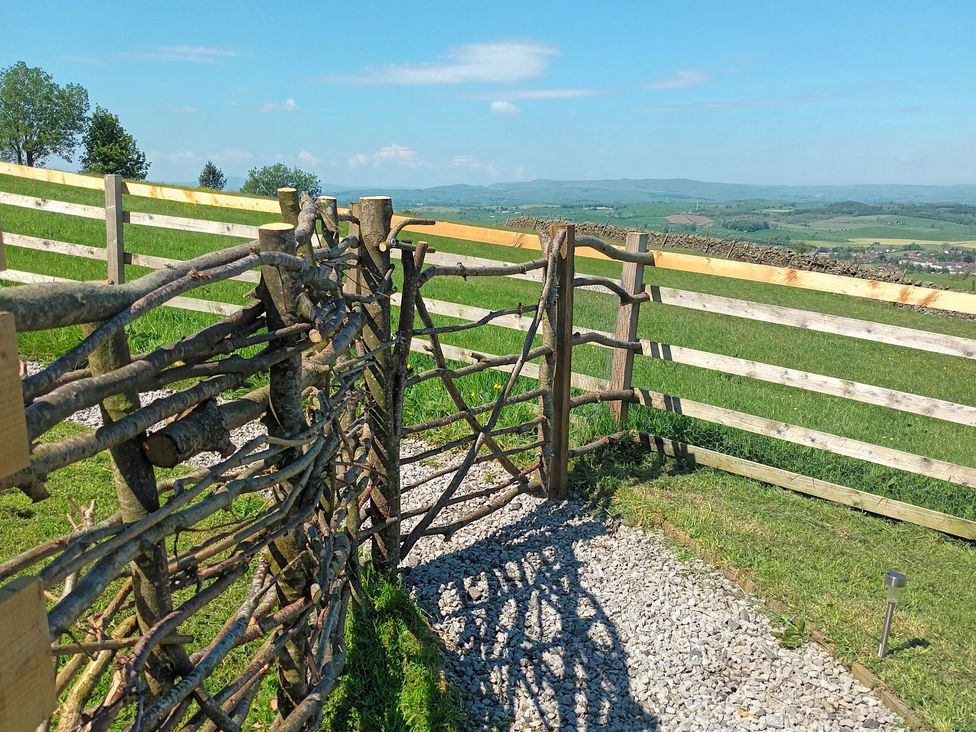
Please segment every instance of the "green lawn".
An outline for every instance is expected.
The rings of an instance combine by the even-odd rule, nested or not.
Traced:
[[[758,594],[785,603],[794,616],[823,630],[844,663],[861,662],[877,675],[938,732],[976,731],[976,583],[976,546],[925,529],[877,517],[708,468],[694,469],[666,461],[630,443],[615,450],[577,460],[570,476],[576,489],[600,508],[623,517],[630,524],[653,530],[666,522],[694,538],[691,551],[708,561],[744,570],[755,583]],[[895,616],[889,654],[881,661],[876,656],[885,600],[882,576],[888,570],[902,571],[910,580]]]
[[[350,612],[346,625],[347,663],[335,694],[329,700],[324,729],[339,731],[396,730],[406,732],[447,732],[461,729],[462,711],[459,693],[443,676],[444,653],[433,631],[397,579],[392,582],[365,571],[365,605]],[[81,507],[96,502],[96,522],[113,514],[118,508],[108,453],[103,453],[52,474],[48,484],[50,498],[35,504],[18,491],[0,492],[0,562],[39,543],[72,531],[66,515],[73,514],[72,502]],[[179,632],[195,638],[192,650],[207,645],[242,601],[250,581],[247,576],[182,626]],[[261,639],[235,649],[211,677],[210,689],[218,689],[235,677],[262,643]],[[246,730],[266,730],[275,717],[270,702],[275,696],[273,674],[266,679],[254,703]],[[63,439],[86,431],[80,426],[66,422],[52,430],[47,439]],[[233,509],[238,513],[258,510],[265,500],[252,495],[238,500]],[[97,688],[104,693],[111,678],[106,673]],[[174,597],[177,602],[187,600],[191,591],[182,591]],[[132,720],[124,714],[118,724]]]
[[[976,402],[971,386],[976,380],[976,361],[810,331],[648,303],[643,305],[639,331],[642,338],[721,353],[972,405]],[[638,357],[633,382],[642,387],[976,468],[973,428],[712,371]],[[961,516],[976,519],[976,503],[970,490],[925,478],[666,413],[635,408],[632,425],[660,434]],[[646,267],[646,283],[824,312],[976,339],[975,321],[923,314],[888,304],[772,285]],[[536,301],[538,284],[505,278],[482,280],[446,277],[434,279],[423,288],[426,297],[493,309]],[[0,205],[0,215],[7,230],[99,246],[104,236],[100,222]],[[128,249],[176,258],[231,244],[235,239],[134,226],[125,227]],[[203,314],[164,309],[136,322],[129,329],[135,350],[145,350],[214,319]],[[102,277],[102,263],[8,247],[9,266],[71,277]],[[125,203],[134,209],[255,224],[272,216],[128,197]],[[523,334],[490,326],[444,337],[444,342],[496,354],[517,351]],[[582,291],[576,294],[575,323],[580,326],[612,331],[617,309],[611,296]],[[434,250],[517,262],[539,256],[534,252],[412,234],[429,240]],[[0,176],[0,190],[98,204],[102,193]],[[428,383],[407,396],[407,418],[413,422],[456,410],[443,391]],[[79,338],[76,329],[61,333],[21,335],[20,345],[23,356],[47,361]],[[574,371],[606,379],[609,373],[610,351],[590,346],[574,349]],[[192,294],[240,304],[249,287],[242,283],[221,283]],[[483,374],[463,380],[469,398],[487,401],[503,375]],[[617,277],[621,267],[616,263],[577,257],[578,271]],[[411,364],[420,371],[432,363],[426,356],[414,356]],[[507,414],[503,424],[531,411],[526,407]],[[435,315],[437,323],[457,322]]]
[[[707,469],[685,475],[670,462],[658,467],[651,457],[578,460],[573,475],[613,495],[615,509],[644,526],[665,520],[693,534],[710,557],[750,570],[764,593],[783,601],[827,632],[847,660],[860,660],[874,670],[939,730],[976,728],[973,673],[972,585],[966,579],[976,567],[973,547],[912,526],[888,521]],[[641,337],[975,405],[976,361],[657,304],[642,305]],[[974,467],[973,428],[724,374],[640,357],[635,367],[634,385]],[[976,520],[972,490],[655,410],[632,409],[632,427]],[[887,304],[783,287],[647,268],[646,283],[834,314],[976,339],[974,321],[922,314]],[[538,283],[501,278],[463,280],[445,277],[432,280],[423,290],[426,297],[481,307],[499,308],[537,301]],[[923,638],[929,645],[909,645],[882,662],[872,661],[880,573],[894,567],[911,575],[913,592],[900,613],[896,644]],[[98,246],[105,236],[100,223],[0,205],[4,230]],[[232,239],[129,226],[125,234],[129,250],[179,259],[233,243]],[[138,321],[129,328],[134,350],[147,350],[214,320],[211,316],[164,309]],[[100,263],[8,248],[10,267],[76,278],[105,276]],[[429,381],[410,389],[405,400],[405,420],[416,422],[457,411],[437,382]],[[134,198],[125,203],[138,210],[256,224],[272,217]],[[523,334],[490,327],[444,337],[444,342],[497,354],[518,350]],[[578,291],[574,322],[579,326],[612,331],[618,307],[608,295]],[[415,234],[440,251],[516,262],[538,257],[538,253]],[[0,189],[98,205],[102,194],[0,176]],[[76,329],[19,336],[23,356],[47,361],[78,340]],[[419,632],[409,618],[389,624],[379,608],[398,604],[389,598],[355,620],[364,633],[403,637]],[[612,430],[605,405],[575,410],[572,442],[579,444]],[[461,379],[462,392],[471,403],[490,402],[507,376],[490,371]],[[574,371],[603,378],[609,375],[610,351],[589,346],[573,349]],[[248,287],[228,282],[193,295],[240,303]],[[579,272],[618,277],[619,264],[577,257]],[[534,417],[534,405],[507,408],[501,424],[513,424]],[[32,529],[21,536],[13,524],[0,535],[0,547],[33,541]],[[364,730],[376,723],[366,712],[343,711],[341,717]],[[389,702],[381,718],[398,721],[404,715],[399,701]],[[428,355],[411,356],[414,373],[433,365]],[[467,431],[461,423],[440,431],[439,438],[457,437]],[[438,688],[438,674],[432,671],[422,689]],[[522,379],[517,389],[532,389],[533,382]],[[439,324],[457,322],[435,315]],[[10,507],[12,521],[21,508]]]

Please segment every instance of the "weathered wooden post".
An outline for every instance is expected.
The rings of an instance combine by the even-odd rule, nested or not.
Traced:
[[[552,224],[549,231],[551,246],[559,242],[559,251],[556,258],[554,278],[555,300],[542,320],[543,342],[553,348],[553,353],[543,360],[543,367],[540,371],[540,381],[548,379],[550,391],[549,435],[543,434],[548,443],[543,446],[543,474],[549,498],[566,499],[568,492],[568,473],[570,394],[572,371],[573,301],[573,284],[575,265],[575,224]]]
[[[153,467],[140,448],[147,436],[142,433],[110,450],[121,521],[128,523],[139,521],[160,508],[159,496]],[[165,545],[161,543],[144,547],[132,564],[133,595],[140,632],[144,633],[173,609],[168,576],[168,562]],[[121,328],[89,355],[89,366],[93,376],[109,373],[130,363],[131,355],[125,330]],[[141,409],[140,394],[136,389],[107,397],[100,405],[103,422],[108,426]],[[151,697],[158,697],[170,688],[174,675],[172,660],[157,649],[146,668]],[[89,335],[99,324],[82,325],[83,335]]]
[[[632,385],[632,374],[635,352],[628,349],[614,349],[612,356],[610,390],[630,389]],[[618,311],[615,330],[615,338],[619,340],[632,341],[637,340],[640,302],[623,303]],[[627,293],[637,295],[644,291],[644,267],[642,263],[624,262],[622,271],[621,284]],[[638,232],[628,232],[626,239],[626,251],[632,253],[646,253],[648,244],[648,234]],[[626,429],[628,420],[629,401],[615,401],[610,403],[610,411],[619,429]]]
[[[393,361],[392,349],[388,347],[380,351],[367,367],[365,378],[370,397],[367,413],[368,425],[372,435],[372,446],[369,461],[373,474],[371,485],[370,515],[374,524],[391,524],[374,535],[372,542],[372,559],[375,567],[386,572],[394,571],[399,563],[400,526],[399,426],[395,424]],[[389,248],[382,247],[391,232],[393,207],[390,197],[375,196],[360,198],[359,213],[361,245],[359,252],[360,284],[364,295],[381,295],[377,300],[366,305],[367,324],[362,333],[366,349],[372,351],[391,341],[391,308],[389,296],[393,291]]]
[[[111,174],[104,177],[106,236],[106,246],[108,279],[116,284],[123,284],[125,280],[125,254],[123,230],[123,213],[122,192],[124,184],[122,176]]]
[[[270,407],[263,418],[270,434],[277,437],[293,437],[306,427],[301,394],[301,354],[296,354],[269,368]],[[306,595],[314,575],[311,558],[306,551],[306,537],[299,527],[275,541],[268,550],[269,567],[276,578],[276,588],[279,604],[283,607]],[[285,646],[279,658],[279,686],[277,698],[279,714],[284,718],[309,694],[305,668],[305,657],[309,631],[307,625],[299,629]],[[258,294],[265,307],[268,330],[276,330],[295,323],[295,307],[300,286],[289,271],[272,265],[262,265]],[[265,224],[258,228],[260,251],[297,254],[293,225],[282,222]],[[268,344],[271,349],[286,348],[294,342],[295,336],[275,339]],[[280,485],[276,487],[276,496],[281,500],[292,486]],[[286,461],[297,456],[285,454]]]
[[[331,247],[336,245],[339,240],[339,223],[337,203],[337,199],[333,196],[327,196],[323,195],[316,198],[316,205],[321,216],[323,224],[322,229],[324,239],[326,245]]]

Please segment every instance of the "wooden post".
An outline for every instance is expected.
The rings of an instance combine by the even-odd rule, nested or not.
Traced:
[[[566,499],[568,492],[568,472],[570,405],[570,390],[572,374],[573,298],[573,284],[575,265],[575,224],[555,224],[550,226],[550,238],[553,243],[561,232],[565,231],[556,262],[556,297],[552,323],[551,341],[553,350],[551,377],[552,402],[550,459],[547,490],[548,496],[555,499]]]
[[[339,240],[339,224],[337,204],[337,199],[333,196],[323,196],[316,198],[316,204],[323,222],[322,231],[325,244],[330,247],[335,246]]]
[[[29,466],[30,460],[22,391],[14,317],[9,313],[0,311],[0,477],[11,475]]]
[[[123,284],[125,280],[125,254],[123,230],[123,214],[122,189],[124,184],[122,176],[111,174],[104,177],[106,240],[108,279],[115,284]]]
[[[48,630],[46,604],[41,581],[32,577],[19,577],[0,589],[0,715],[4,732],[34,732],[38,729],[48,729],[47,725],[40,726],[54,711],[57,701],[55,686],[55,665],[50,652],[51,641]]]
[[[292,437],[306,428],[301,392],[301,355],[295,355],[270,367],[270,407],[263,418],[271,436]],[[276,540],[267,551],[270,569],[276,577],[276,592],[280,607],[285,606],[306,595],[314,574],[311,557],[306,550],[307,537],[300,526]],[[306,625],[297,630],[278,658],[279,689],[277,694],[278,712],[283,717],[287,716],[308,694],[305,657],[310,628]],[[262,265],[258,293],[265,307],[268,330],[276,330],[294,323],[294,314],[299,286],[290,272],[272,265]],[[259,250],[296,255],[296,244],[293,224],[278,222],[259,226]],[[273,340],[268,344],[271,349],[287,347],[294,342],[295,336]],[[282,501],[291,487],[285,484],[275,486],[275,497]],[[297,451],[284,453],[284,460],[292,460],[298,457]]]
[[[160,504],[154,469],[140,448],[147,435],[143,433],[110,449],[120,516],[124,523],[134,523],[159,510]],[[167,567],[168,563],[165,542],[144,546],[131,564],[134,600],[140,631],[145,632],[173,609]],[[130,347],[124,329],[119,329],[92,352],[88,359],[92,376],[107,374],[131,363]],[[174,661],[187,661],[174,648],[175,657],[159,648],[145,668],[151,697],[158,698],[170,688],[174,677]],[[141,405],[139,390],[132,389],[107,397],[100,405],[104,425],[110,425],[139,410]],[[82,325],[82,334],[86,337],[98,327],[97,323]]]
[[[375,524],[385,523],[391,519],[398,519],[400,514],[399,428],[394,422],[394,382],[392,348],[386,348],[373,359],[364,374],[370,397],[366,418],[373,438],[369,462],[374,472],[371,487],[370,515]],[[393,293],[392,282],[386,278],[391,269],[390,252],[379,249],[390,234],[393,213],[392,202],[389,197],[361,197],[359,213],[361,241],[359,267],[363,294]],[[367,350],[374,350],[391,340],[391,306],[388,298],[384,297],[366,306],[367,324],[363,332],[363,340]],[[372,557],[374,566],[382,572],[394,572],[399,564],[400,528],[398,521],[373,536]]]
[[[296,188],[288,187],[281,187],[276,190],[283,221],[293,226],[297,226],[300,209],[297,192]]]
[[[611,390],[630,389],[632,384],[632,374],[635,352],[631,350],[614,349],[612,357],[610,385]],[[638,337],[639,303],[621,304],[618,311],[615,330],[615,338],[619,340],[632,341]],[[627,293],[636,295],[644,291],[644,267],[643,263],[624,262],[622,271],[621,284]],[[646,253],[648,244],[648,235],[640,232],[628,232],[626,239],[626,251],[632,253]],[[623,401],[610,402],[610,411],[619,429],[626,429],[628,420],[629,402]]]
[[[343,291],[352,294],[361,294],[362,290],[361,275],[361,268],[358,266],[349,271],[348,276],[343,285]],[[347,236],[361,237],[360,226],[356,223],[351,221],[348,225]],[[349,207],[350,214],[358,219],[361,213],[360,204],[357,200],[357,202],[350,202]],[[361,251],[361,246],[356,250]]]

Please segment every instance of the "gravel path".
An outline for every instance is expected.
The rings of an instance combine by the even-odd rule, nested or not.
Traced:
[[[792,652],[779,646],[759,605],[715,570],[698,561],[679,560],[660,535],[598,521],[576,502],[552,503],[526,496],[457,533],[450,543],[435,537],[422,539],[404,562],[406,581],[448,649],[448,674],[463,692],[471,729],[554,730],[823,730],[902,729],[901,721],[824,651],[812,643]],[[451,476],[431,480],[403,497],[404,510],[420,506],[439,495]],[[497,470],[478,465],[467,478],[461,492],[475,491],[499,479]],[[403,467],[403,483],[418,481],[438,468],[427,461]],[[71,420],[95,428],[102,422],[95,407],[73,415]],[[238,446],[264,429],[253,422],[231,434]],[[204,453],[192,462],[205,467],[218,460],[216,453]],[[446,509],[442,519],[463,514],[464,504]],[[143,404],[171,393],[143,393]],[[405,454],[422,448],[404,444]],[[40,366],[28,362],[30,374]]]
[[[449,544],[434,536],[421,540],[405,561],[407,583],[449,650],[448,673],[464,694],[471,729],[555,730],[821,730],[902,729],[901,722],[820,647],[810,643],[795,651],[782,648],[771,634],[771,624],[759,605],[715,570],[698,561],[679,560],[660,535],[596,520],[579,503],[550,503],[523,496],[508,507],[458,532]],[[440,478],[404,495],[404,509],[422,505],[440,493],[449,478]],[[404,467],[404,483],[417,481],[437,468],[420,464]],[[461,490],[475,490],[498,478],[476,470]]]

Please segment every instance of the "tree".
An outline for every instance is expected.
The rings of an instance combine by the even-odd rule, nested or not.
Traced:
[[[244,184],[241,189],[242,192],[258,195],[274,196],[279,187],[292,187],[299,191],[307,191],[313,198],[321,194],[321,182],[316,174],[296,168],[290,168],[280,162],[273,165],[251,169]]]
[[[22,61],[0,70],[0,159],[30,166],[42,165],[45,157],[57,155],[70,162],[80,134],[85,130],[89,105],[88,92],[78,84],[57,85],[49,74],[39,68],[29,67]]]
[[[85,151],[81,163],[83,172],[101,174],[117,174],[126,178],[140,180],[145,179],[149,168],[145,154],[137,148],[135,139],[121,125],[118,116],[97,105],[83,140]]]
[[[212,162],[208,160],[202,170],[198,180],[201,187],[217,190],[222,190],[226,185],[226,177],[222,171]]]

